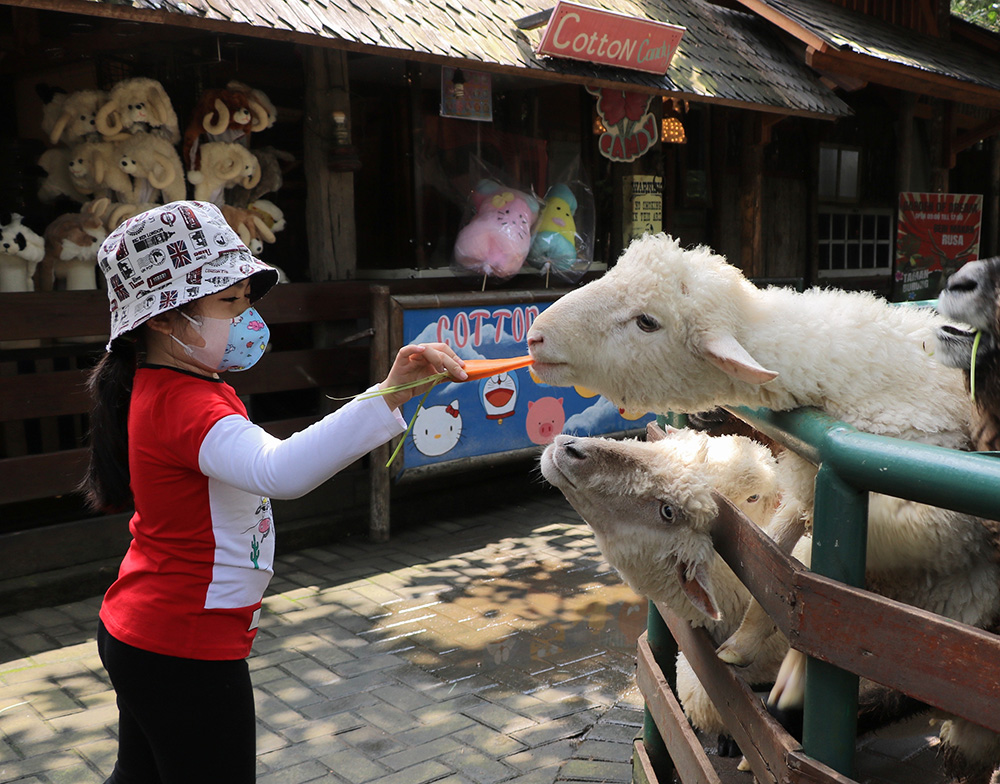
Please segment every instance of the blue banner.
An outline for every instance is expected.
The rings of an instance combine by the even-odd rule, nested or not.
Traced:
[[[404,467],[409,468],[542,446],[552,441],[557,434],[598,435],[641,429],[656,416],[624,414],[608,400],[580,387],[552,387],[536,381],[527,367],[479,381],[440,384],[431,391],[419,412],[404,446]],[[403,317],[403,344],[438,342],[449,344],[463,359],[497,359],[526,355],[526,335],[534,319],[551,303],[536,303],[404,310]],[[419,396],[403,406],[403,415],[409,421],[417,410]]]

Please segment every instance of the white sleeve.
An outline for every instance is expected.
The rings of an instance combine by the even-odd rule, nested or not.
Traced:
[[[407,425],[397,410],[391,410],[381,396],[363,400],[354,400],[305,429],[283,440],[273,437],[259,426],[238,415],[225,416],[214,424],[205,437],[199,450],[199,467],[205,475],[245,491],[278,499],[297,498],[314,489],[338,472],[380,445],[405,431]]]

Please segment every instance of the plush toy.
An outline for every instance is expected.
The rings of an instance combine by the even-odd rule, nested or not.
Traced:
[[[127,192],[132,188],[128,175],[118,166],[118,151],[114,143],[108,142],[84,142],[71,148],[68,167],[71,180],[76,190],[93,198],[111,197],[118,193]]]
[[[173,145],[164,138],[145,132],[137,132],[118,144],[118,166],[128,179],[128,191],[118,193],[120,201],[133,204],[151,202],[167,203],[184,199],[186,195],[186,185],[182,163]]]
[[[110,203],[105,199],[98,199],[84,206],[80,212],[63,214],[52,221],[44,231],[44,254],[33,275],[36,291],[50,291],[56,288],[70,290],[97,289],[96,272],[97,252],[107,233],[102,217]],[[57,288],[56,281],[61,282]]]
[[[53,145],[60,144],[71,146],[84,141],[98,141],[101,136],[96,127],[96,116],[98,111],[107,101],[108,95],[102,90],[82,90],[71,93],[63,91],[48,91],[48,97],[43,108],[41,128]]]
[[[19,213],[0,212],[0,292],[20,292],[32,290],[31,277],[37,264],[41,261],[44,255],[44,239],[23,223],[23,218]]]
[[[254,256],[259,256],[263,250],[264,242],[274,243],[276,239],[275,234],[260,215],[248,209],[240,208],[224,204],[219,207],[227,222],[249,249]]]
[[[577,259],[576,228],[574,217],[577,207],[577,201],[571,189],[566,184],[559,184],[549,188],[527,259],[529,264],[542,270],[553,269],[559,271],[569,269]]]
[[[255,133],[263,131],[273,126],[277,120],[277,109],[266,94],[241,82],[233,80],[226,84],[227,89],[247,94],[251,113],[253,117],[253,123],[251,129]]]
[[[185,132],[182,154],[186,168],[195,170],[200,168],[199,148],[202,141],[230,142],[239,141],[247,147],[254,120],[247,93],[228,89],[211,89],[202,93],[192,113],[191,119]]]
[[[121,140],[136,132],[145,131],[164,138],[174,145],[180,140],[180,135],[177,117],[169,98],[160,82],[153,79],[139,77],[121,81],[114,86],[109,93],[107,102],[99,109],[96,118],[97,129],[109,140]]]
[[[455,263],[461,268],[481,275],[506,278],[516,274],[523,264],[530,248],[532,226],[538,213],[538,202],[534,197],[491,180],[481,180],[471,198],[476,211],[473,218],[458,234],[454,248]]]
[[[194,200],[212,202],[218,206],[225,202],[225,189],[239,186],[248,190],[253,188],[259,183],[261,176],[261,169],[255,156],[247,149],[238,143],[226,142],[210,142],[201,146],[201,164],[199,169],[189,171],[187,177],[189,182],[194,185]]]
[[[279,150],[271,146],[266,146],[258,148],[254,148],[252,152],[257,159],[261,170],[261,176],[256,186],[249,190],[245,189],[235,189],[227,197],[228,202],[234,206],[246,207],[251,203],[279,190],[282,186],[284,173],[290,169],[296,161],[295,157],[290,153]]]
[[[62,147],[56,147],[43,152],[38,160],[38,166],[45,173],[39,182],[38,199],[46,204],[55,202],[64,197],[77,202],[82,203],[90,198],[90,193],[81,192],[77,187],[76,182],[70,173],[71,151]]]

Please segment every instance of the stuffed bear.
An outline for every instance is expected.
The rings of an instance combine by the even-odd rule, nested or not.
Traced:
[[[517,273],[523,264],[530,248],[532,226],[538,214],[538,202],[534,197],[491,180],[483,180],[478,183],[472,196],[472,202],[476,212],[473,218],[458,234],[454,248],[454,263],[460,268],[480,275],[507,278]]]
[[[23,218],[19,213],[0,212],[0,292],[20,292],[32,290],[31,277],[37,264],[41,261],[44,255],[44,239],[23,223]]]

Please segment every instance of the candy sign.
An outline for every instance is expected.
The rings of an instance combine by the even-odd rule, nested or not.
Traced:
[[[556,5],[544,31],[537,50],[538,54],[631,69],[659,75],[665,74],[672,58],[678,47],[685,28],[670,24],[637,18],[560,0]]]

